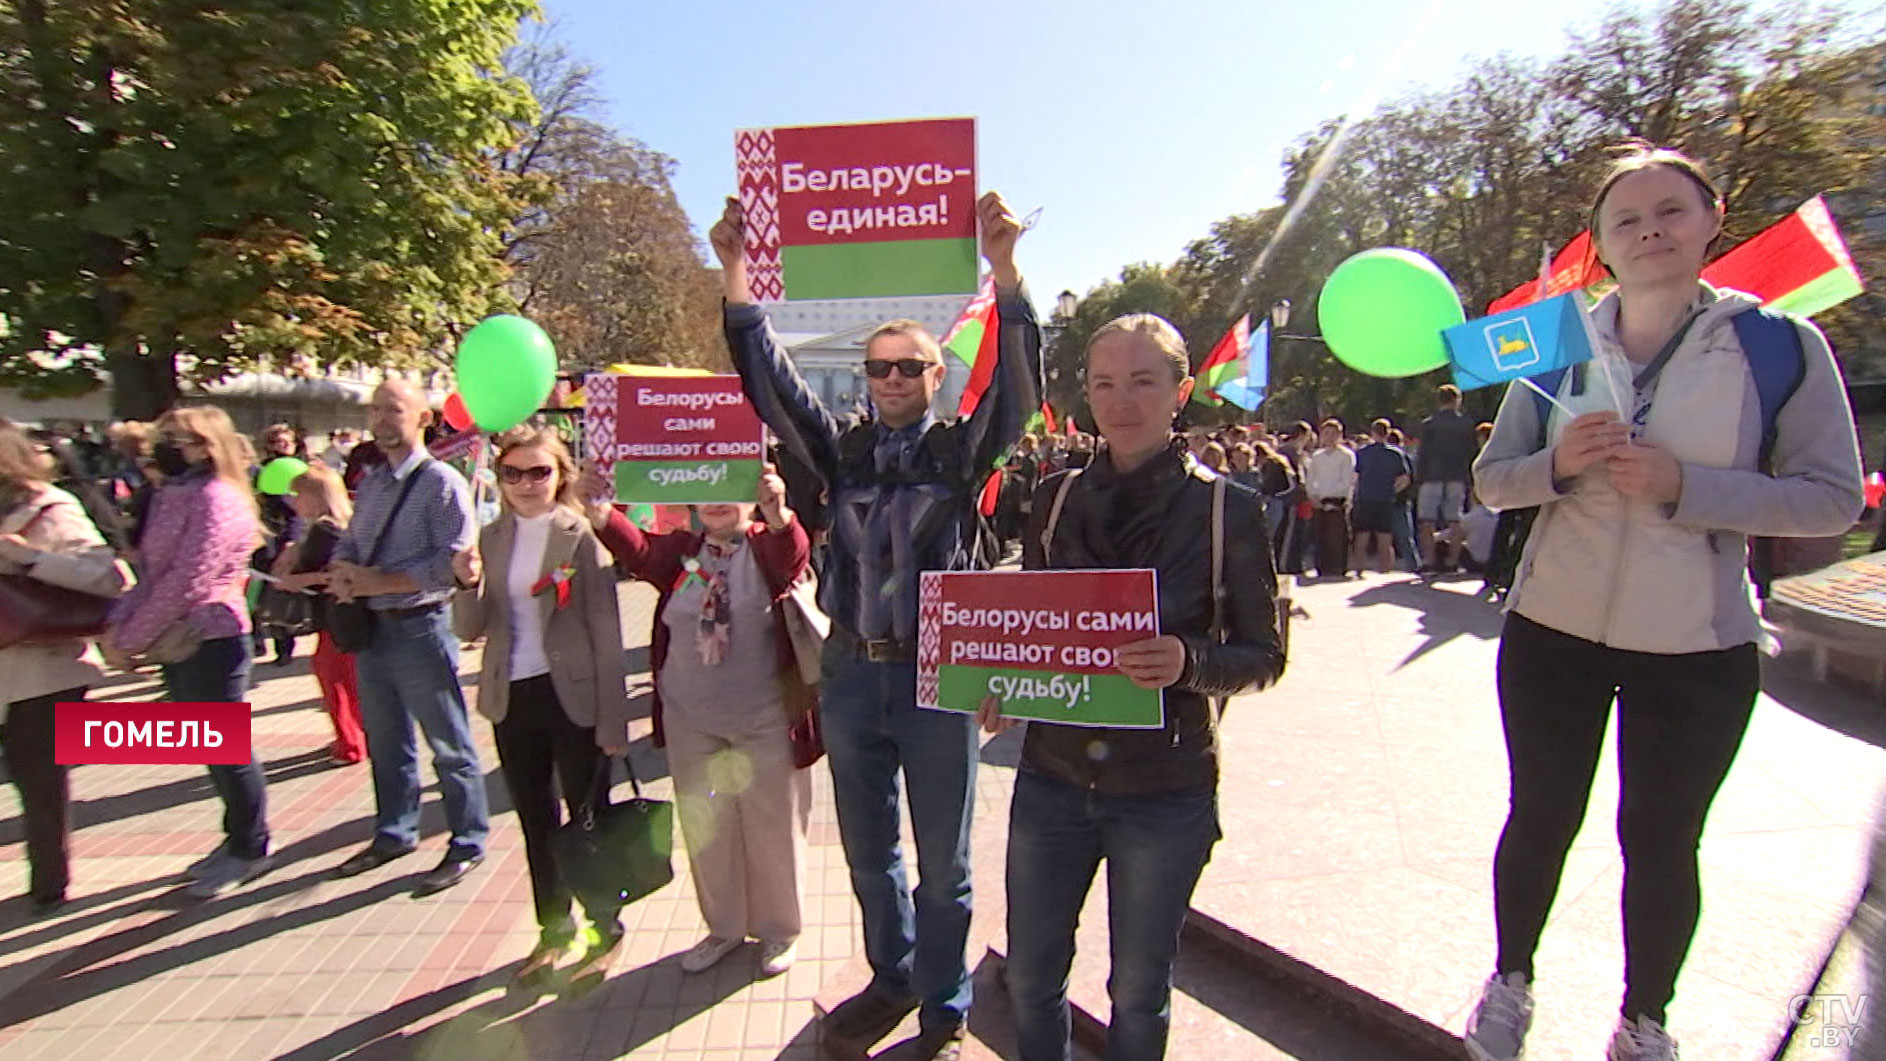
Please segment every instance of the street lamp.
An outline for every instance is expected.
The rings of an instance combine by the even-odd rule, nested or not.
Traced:
[[[1071,320],[1077,311],[1079,299],[1072,290],[1065,290],[1056,297],[1056,316],[1064,321]]]
[[[1281,333],[1288,323],[1291,310],[1291,302],[1287,299],[1283,299],[1274,303],[1270,310],[1270,319],[1274,333]]]

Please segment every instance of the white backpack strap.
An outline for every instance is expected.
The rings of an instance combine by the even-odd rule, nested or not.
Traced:
[[[1057,489],[1040,539],[1043,552],[1044,563],[1048,560],[1051,550],[1051,543],[1069,490],[1075,479],[1080,475],[1081,469],[1072,469],[1067,472]]]

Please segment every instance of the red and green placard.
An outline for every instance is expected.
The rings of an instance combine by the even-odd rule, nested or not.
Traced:
[[[606,373],[586,376],[583,429],[589,457],[612,468],[617,501],[630,504],[749,503],[756,498],[764,458],[763,429],[736,376],[655,377]]]
[[[735,137],[737,178],[747,226],[746,258],[754,299],[762,301],[966,294],[977,290],[975,119],[955,118],[859,124],[737,130]]]
[[[1138,687],[1114,663],[1114,649],[1159,636],[1155,571],[1147,570],[1083,570],[1075,571],[925,572],[921,575],[916,703],[923,708],[975,713],[986,696],[997,696],[1007,717],[1085,726],[1158,729],[1164,725],[1163,693]]]

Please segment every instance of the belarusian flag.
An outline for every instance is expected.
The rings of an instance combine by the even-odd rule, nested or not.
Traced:
[[[1742,291],[1761,298],[1766,308],[1808,317],[1862,294],[1862,279],[1821,196],[1814,197],[1787,218],[1741,244],[1703,271],[1702,278],[1712,285]]]
[[[1543,268],[1541,278],[1521,285],[1490,304],[1486,315],[1491,316],[1573,291],[1579,291],[1606,278],[1606,272],[1598,260],[1589,229],[1581,232]]]
[[[1703,270],[1701,279],[1716,287],[1733,289],[1760,298],[1764,307],[1808,317],[1862,294],[1863,282],[1823,199],[1817,195],[1788,217],[1739,245]],[[1542,285],[1546,298],[1587,288],[1607,279],[1588,230],[1581,233],[1554,258],[1545,284],[1529,281],[1489,305],[1488,316],[1540,301]]]
[[[971,373],[959,403],[958,417],[967,417],[973,413],[992,380],[997,360],[997,310],[992,276],[986,279],[942,341],[943,347],[970,368]]]
[[[1196,381],[1191,401],[1209,405],[1223,405],[1224,401],[1215,388],[1232,380],[1242,378],[1247,368],[1250,348],[1249,314],[1240,317],[1212,349],[1195,374]]]

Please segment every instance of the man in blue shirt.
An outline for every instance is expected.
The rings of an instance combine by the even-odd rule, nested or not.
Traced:
[[[970,917],[969,842],[978,748],[973,715],[917,709],[915,665],[920,572],[978,568],[978,492],[1041,402],[1040,334],[1013,258],[1021,227],[1000,197],[991,192],[978,203],[982,251],[993,271],[998,307],[998,361],[988,390],[971,417],[942,424],[930,406],[947,372],[938,342],[915,321],[888,321],[869,337],[864,364],[876,419],[834,415],[810,392],[751,297],[743,255],[744,216],[736,199],[709,235],[724,270],[726,337],[747,395],[783,444],[822,477],[829,490],[830,541],[819,597],[834,626],[825,647],[820,723],[832,768],[841,838],[862,912],[866,954],[875,976],[869,989],[835,1009],[826,1022],[826,1035],[867,1047],[889,1032],[909,1010],[920,1007],[921,1033],[898,1056],[923,1060],[957,1057],[972,994],[964,956]],[[919,881],[912,899],[899,838],[898,773],[904,777],[919,856]]]
[[[448,603],[456,583],[452,558],[472,548],[476,531],[468,483],[455,469],[427,455],[422,434],[431,415],[423,394],[410,382],[392,379],[376,388],[369,409],[370,426],[386,461],[369,471],[359,487],[353,520],[337,547],[325,583],[337,600],[362,599],[375,616],[371,640],[357,655],[360,697],[377,807],[373,842],[338,867],[340,877],[359,875],[417,849],[421,786],[412,726],[416,720],[431,749],[452,840],[442,862],[420,879],[414,895],[429,895],[453,886],[482,861],[489,827],[486,788],[457,671],[459,645],[452,631]]]
[[[1354,564],[1359,571],[1372,551],[1378,554],[1381,572],[1392,570],[1394,559],[1393,543],[1397,518],[1397,495],[1408,487],[1412,479],[1412,468],[1406,452],[1386,441],[1392,425],[1385,419],[1377,419],[1371,425],[1371,442],[1356,453],[1356,483],[1352,522],[1357,552]]]

